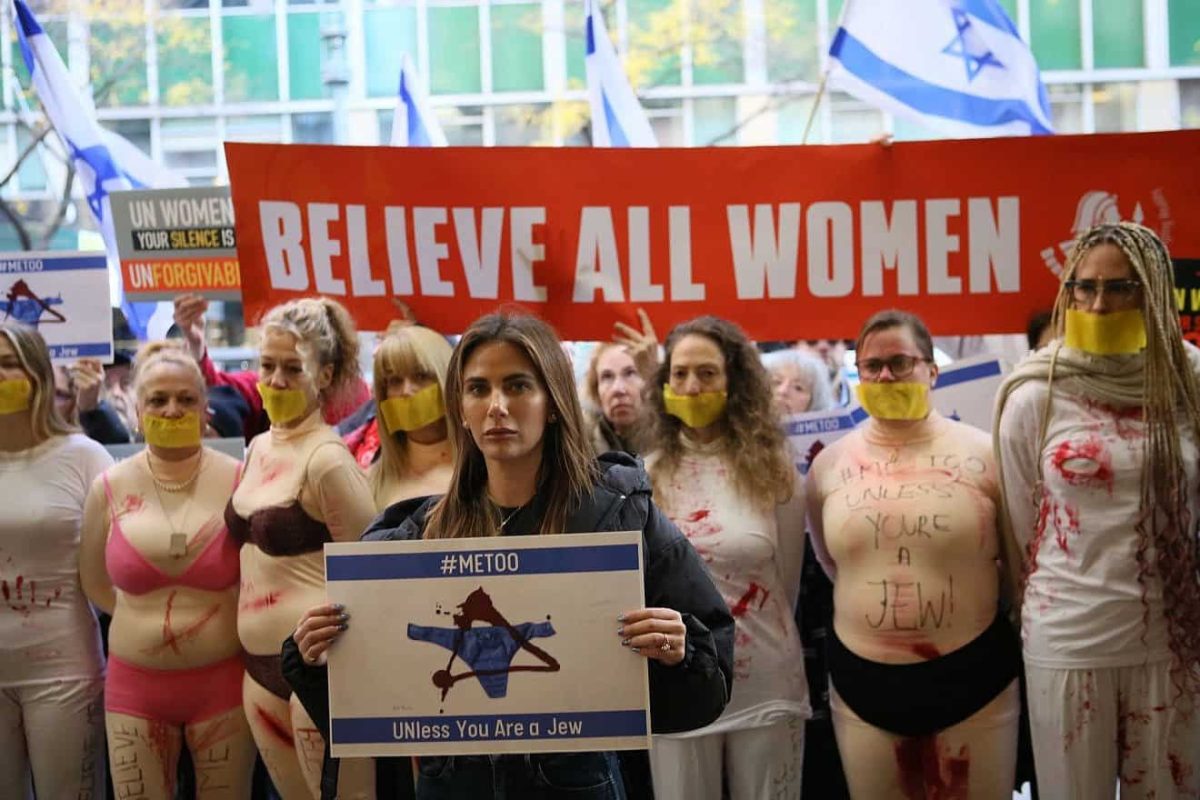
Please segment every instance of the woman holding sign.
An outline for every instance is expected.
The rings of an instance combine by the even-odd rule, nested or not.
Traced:
[[[1122,797],[1197,797],[1200,793],[1200,560],[1197,444],[1200,439],[1200,352],[1183,341],[1176,310],[1172,261],[1161,240],[1150,230],[1134,223],[1104,224],[1084,233],[1073,248],[1055,308],[1056,340],[1024,361],[1003,385],[997,407],[997,447],[1014,550],[1025,555],[1022,622],[1032,735],[1040,795],[1052,798],[1110,797],[1119,779]]]
[[[677,326],[666,338],[666,358],[651,389],[653,451],[646,462],[662,509],[686,535],[706,563],[737,624],[733,696],[722,717],[705,728],[656,738],[650,757],[657,800],[719,798],[726,783],[732,800],[799,796],[805,720],[810,713],[802,650],[794,615],[805,543],[803,484],[773,409],[768,375],[755,348],[736,325],[713,317],[702,317]]]
[[[242,707],[243,665],[237,631],[239,548],[227,531],[222,516],[237,479],[238,461],[202,445],[206,395],[203,375],[185,350],[167,343],[151,343],[137,355],[133,380],[138,420],[148,448],[109,469],[92,486],[86,502],[79,564],[83,588],[94,605],[112,616],[105,693],[105,714],[112,779],[116,795],[172,799],[179,755],[185,742],[197,775],[197,797],[249,797],[255,749]]]
[[[278,654],[280,642],[290,634],[300,613],[322,600],[324,593],[323,543],[358,539],[376,511],[367,480],[338,435],[321,418],[321,407],[358,383],[358,341],[347,311],[335,302],[324,298],[297,300],[274,308],[263,317],[258,390],[272,423],[270,430],[256,437],[248,448],[244,472],[225,513],[229,532],[244,545],[241,552],[241,595],[238,612],[238,631],[247,656],[243,704],[256,743],[274,783],[286,800],[318,794],[324,742],[283,678]],[[360,784],[349,773],[342,794],[349,797]]]
[[[499,314],[481,318],[466,331],[451,357],[446,385],[449,430],[457,448],[454,478],[446,496],[392,505],[366,539],[401,539],[642,530],[647,607],[623,614],[611,647],[624,646],[650,661],[650,696],[654,731],[660,733],[692,729],[716,719],[727,701],[732,667],[732,620],[693,549],[651,502],[649,481],[634,459],[617,452],[593,459],[570,365],[552,328],[534,317]],[[514,798],[552,798],[569,792],[571,797],[603,799],[624,797],[617,759],[610,753],[593,753],[419,758],[417,798],[491,797],[500,785]],[[350,620],[353,610],[324,605],[308,610],[284,650],[288,676],[315,717],[327,719],[325,653]],[[379,759],[379,770],[394,773],[405,770],[407,759]]]
[[[398,326],[384,338],[375,353],[373,374],[377,419],[380,432],[379,457],[370,469],[369,478],[377,509],[381,511],[394,503],[414,497],[444,493],[449,484],[453,469],[453,444],[448,435],[444,397],[444,386],[452,348],[443,336],[421,325]]]
[[[921,319],[901,311],[883,311],[868,319],[858,338],[859,399],[871,419],[818,454],[809,472],[809,515],[814,552],[834,582],[833,625],[828,636],[831,713],[851,795],[854,799],[956,797],[982,800],[1011,798],[1017,746],[1019,645],[1010,624],[999,611],[1001,581],[998,532],[999,486],[987,434],[967,425],[946,419],[930,407],[930,391],[938,376],[930,334]]]
[[[45,342],[34,329],[5,320],[0,323],[0,617],[0,798],[25,798],[31,776],[41,798],[94,797],[103,794],[105,782],[101,705],[103,662],[98,624],[80,587],[77,562],[82,512],[89,485],[113,461],[103,448],[66,423],[54,406],[54,376]]]

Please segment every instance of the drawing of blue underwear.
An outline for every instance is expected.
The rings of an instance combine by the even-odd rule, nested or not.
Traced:
[[[549,637],[556,634],[549,621],[537,623],[523,623],[513,626],[522,640],[515,640],[508,630],[500,625],[465,629],[432,627],[409,624],[407,632],[408,638],[415,641],[423,641],[438,645],[455,653],[457,644],[457,653],[475,674],[487,696],[491,698],[506,697],[510,665],[523,642],[533,638]]]

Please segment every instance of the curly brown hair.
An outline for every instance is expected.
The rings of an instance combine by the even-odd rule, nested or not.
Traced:
[[[717,423],[720,427],[721,456],[728,466],[738,493],[766,509],[790,499],[794,490],[795,470],[791,453],[773,408],[770,379],[755,347],[737,325],[715,316],[703,316],[675,326],[665,341],[666,356],[647,389],[647,401],[655,413],[649,415],[650,428],[647,438],[658,459],[652,474],[655,492],[662,496],[667,482],[662,477],[677,470],[684,452],[682,437],[683,421],[666,413],[662,388],[669,383],[673,350],[688,335],[703,336],[716,344],[724,357],[727,385],[726,411]]]

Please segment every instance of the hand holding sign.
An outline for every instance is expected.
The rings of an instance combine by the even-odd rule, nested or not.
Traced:
[[[641,332],[624,322],[615,322],[613,341],[627,348],[642,376],[649,379],[658,367],[658,337],[648,315],[642,308],[636,309],[642,325]]]
[[[683,661],[686,651],[686,627],[679,612],[672,609],[662,608],[646,608],[622,614],[618,619],[622,624],[618,632],[623,644],[644,657],[658,661],[667,666],[673,666]]]
[[[188,346],[188,350],[197,361],[202,360],[206,352],[205,333],[205,315],[208,308],[208,300],[200,295],[192,294],[185,294],[174,297],[174,322],[183,335]]]
[[[345,613],[344,607],[338,604],[328,604],[312,608],[305,612],[292,636],[293,641],[297,644],[300,652],[306,663],[313,665],[324,665],[326,661],[326,653],[340,634],[348,629],[349,614]]]
[[[100,401],[100,395],[104,379],[104,369],[99,359],[85,358],[74,363],[70,368],[75,389],[76,409],[81,413],[96,409]]]

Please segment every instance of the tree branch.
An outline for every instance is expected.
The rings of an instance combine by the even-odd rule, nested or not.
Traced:
[[[20,218],[12,208],[7,200],[0,198],[0,214],[4,215],[15,230],[21,245],[21,249],[27,251],[32,249],[32,241],[28,231]]]
[[[64,186],[57,211],[43,235],[42,248],[49,249],[52,239],[64,222],[67,211],[71,205],[73,185],[76,173],[74,161],[68,163]]]
[[[23,163],[49,134],[52,128],[48,125],[36,132],[37,134],[18,156],[15,163],[9,172],[0,181],[0,187],[7,185],[18,173]]]

